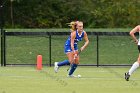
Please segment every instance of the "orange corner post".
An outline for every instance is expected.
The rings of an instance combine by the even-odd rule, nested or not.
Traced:
[[[42,68],[42,55],[37,55],[37,70],[41,70]]]

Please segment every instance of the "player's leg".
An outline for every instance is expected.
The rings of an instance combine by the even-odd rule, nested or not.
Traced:
[[[54,71],[57,73],[60,66],[69,65],[70,65],[70,64],[69,60],[65,60],[61,62],[55,62],[54,65]]]
[[[125,72],[125,77],[126,81],[129,81],[129,79],[133,72],[139,67],[140,63],[140,52],[137,60],[132,66],[126,74]],[[140,51],[140,46],[138,46],[138,50]]]
[[[139,66],[139,62],[136,61],[132,66],[126,74],[125,72],[125,77],[126,81],[129,81],[129,79],[132,74]]]
[[[140,54],[138,59],[139,61],[136,61],[132,66],[126,74],[125,72],[125,77],[126,81],[129,81],[129,79],[133,72],[139,67],[140,64]]]
[[[78,57],[74,59],[74,56],[73,57],[71,60],[74,60],[72,61],[71,62],[71,68],[70,68],[68,76],[70,77],[74,77],[74,75],[73,74],[77,67],[79,63],[79,56],[76,56]],[[77,51],[76,51],[77,53],[79,52]]]
[[[61,62],[55,62],[54,65],[54,71],[57,73],[60,66],[69,65],[70,65],[70,61],[69,60],[65,60]],[[65,46],[64,49],[65,53],[68,54],[72,51],[70,46]]]
[[[65,60],[61,62],[56,62],[54,63],[58,66],[70,65],[70,64],[69,60]]]
[[[135,62],[130,69],[128,73],[129,73],[130,76],[139,66],[140,64],[140,55],[139,53],[138,61]]]

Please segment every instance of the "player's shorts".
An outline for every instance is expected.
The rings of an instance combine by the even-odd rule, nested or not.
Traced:
[[[138,45],[138,48],[140,54],[140,45]]]
[[[67,55],[68,52],[72,52],[71,46],[69,45],[65,45],[64,47],[64,51]],[[78,50],[78,46],[76,45],[74,45],[74,50]]]

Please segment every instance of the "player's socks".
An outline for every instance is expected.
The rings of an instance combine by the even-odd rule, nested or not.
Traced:
[[[70,65],[70,64],[68,60],[64,60],[64,61],[58,63],[57,65],[60,66],[66,65]]]
[[[71,68],[68,75],[72,75],[75,70],[76,70],[77,66],[77,64],[73,64],[72,63]]]
[[[135,62],[130,69],[128,73],[129,73],[130,76],[139,66],[139,63],[137,62]]]

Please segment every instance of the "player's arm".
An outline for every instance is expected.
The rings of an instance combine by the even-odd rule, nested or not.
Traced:
[[[137,26],[131,30],[129,34],[130,34],[130,35],[133,39],[136,44],[138,43],[138,41],[135,35],[134,36],[135,33],[140,31],[140,25]]]
[[[82,51],[86,48],[89,43],[89,40],[86,32],[84,32],[84,36],[85,44],[81,47],[81,51]]]
[[[71,48],[74,53],[74,42],[76,35],[75,31],[71,33]]]

